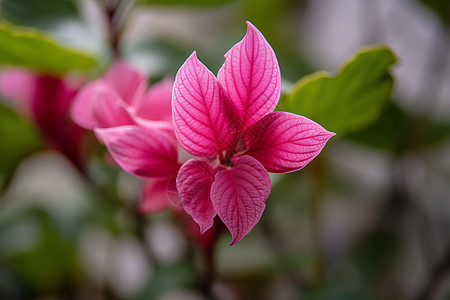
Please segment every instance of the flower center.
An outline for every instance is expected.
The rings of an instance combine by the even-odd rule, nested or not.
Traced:
[[[228,167],[232,167],[234,165],[231,159],[234,153],[227,151],[223,151],[222,153],[218,155],[218,159],[221,165]]]

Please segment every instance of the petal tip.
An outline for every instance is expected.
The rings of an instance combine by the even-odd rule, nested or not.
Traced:
[[[262,37],[262,33],[259,30],[254,24],[247,20],[246,22],[247,28],[247,34],[249,34],[251,32],[257,33],[261,35]]]
[[[247,29],[253,28],[251,29],[257,28],[252,24],[254,23],[252,23],[248,20],[245,22],[247,26]]]
[[[334,132],[327,131],[327,132],[326,136],[327,134],[327,140],[334,136],[338,135]]]
[[[200,228],[200,232],[202,235],[207,231],[214,225],[212,224],[208,224],[207,226],[203,226],[199,224]]]
[[[236,244],[241,241],[243,237],[238,238],[234,238],[233,236],[231,243],[230,242],[230,246],[232,246]]]
[[[181,67],[180,68],[178,72],[179,73],[181,69],[189,64],[193,61],[198,61],[198,57],[197,56],[196,51],[193,51],[185,61]]]

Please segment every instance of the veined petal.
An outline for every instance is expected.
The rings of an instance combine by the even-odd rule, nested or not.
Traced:
[[[201,234],[203,233],[211,227],[213,226],[216,213],[212,204],[210,196],[211,187],[216,171],[205,161],[198,159],[191,159],[183,164],[178,174],[176,183],[178,192],[182,200],[183,206],[186,211],[200,227]]]
[[[122,100],[118,94],[114,90],[107,88],[109,89],[97,89],[96,93],[93,95],[94,99],[93,106],[93,117],[97,123],[97,127],[102,128],[106,128],[134,124],[133,120],[130,116],[127,110],[126,105]]]
[[[137,125],[130,125],[104,129],[95,129],[95,133],[104,141],[106,146],[114,159],[124,170],[134,175],[144,177],[154,177],[158,178],[175,176],[179,168],[177,150],[174,142],[166,135],[155,130],[151,130]]]
[[[135,114],[139,117],[147,120],[158,121],[171,121],[172,114],[171,111],[171,100],[173,84],[173,79],[167,78],[151,86],[150,88],[141,98],[137,99],[133,106]]]
[[[105,128],[123,125],[127,125],[135,123],[129,115],[121,98],[115,90],[101,80],[97,80],[83,87],[77,95],[71,109],[71,114],[72,118],[78,125],[87,129],[100,128]]]
[[[247,144],[249,148],[245,154],[250,155],[258,160],[269,172],[282,173],[291,172],[302,168],[318,155],[325,145],[329,138],[336,134],[326,131],[323,127],[316,123],[305,117],[290,113],[284,112],[274,112],[265,116],[246,131],[245,138]]]
[[[175,133],[180,143],[184,149],[193,155],[203,157],[214,156],[229,147],[230,141],[234,136],[229,132],[230,128],[229,121],[230,114],[227,105],[228,102],[219,86],[215,77],[197,58],[195,51],[186,61],[177,73],[173,89],[172,100],[172,104],[173,120]]]
[[[151,213],[160,211],[168,207],[170,203],[168,193],[168,183],[170,178],[164,178],[162,179],[149,179],[145,180],[142,191],[141,199],[138,205],[138,208],[141,213]]]
[[[231,101],[234,105],[241,120],[247,127],[253,124],[266,114],[273,111],[279,99],[281,86],[281,79],[279,65],[274,51],[259,30],[247,21],[247,32],[245,37],[225,54],[226,61],[218,72],[218,80],[227,93]]]
[[[171,122],[165,121],[153,121],[141,118],[131,113],[131,115],[135,123],[143,127],[162,132],[171,135],[176,142],[176,138],[173,131],[173,125]]]
[[[219,171],[216,175],[211,188],[211,199],[216,212],[232,234],[232,240],[231,245],[236,243],[246,236],[260,219],[265,207],[265,202],[269,195],[271,187],[271,182],[269,174],[261,164],[255,159],[249,156],[242,156],[237,159],[234,166],[231,169]]]
[[[145,75],[140,72],[124,61],[116,61],[113,65],[105,75],[104,74],[103,80],[113,88],[114,88],[126,104],[131,105],[144,94],[147,84],[147,79]]]

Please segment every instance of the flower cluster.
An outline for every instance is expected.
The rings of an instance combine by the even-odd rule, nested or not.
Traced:
[[[247,33],[244,39],[231,48],[225,56],[225,62],[219,71],[217,78],[198,60],[195,52],[191,55],[180,69],[175,80],[172,99],[174,130],[180,144],[188,152],[197,157],[185,162],[179,172],[177,179],[177,187],[185,209],[199,225],[203,233],[212,226],[214,218],[217,214],[232,234],[232,244],[236,243],[248,234],[261,217],[271,189],[271,181],[268,172],[285,173],[301,169],[320,152],[329,138],[334,135],[307,118],[286,112],[273,112],[279,100],[281,80],[279,67],[275,53],[263,36],[251,23],[247,22]]]
[[[119,64],[103,78],[87,86],[80,94],[73,111],[74,120],[84,127],[94,129],[99,139],[105,143],[113,157],[123,169],[135,175],[158,179],[152,181],[153,193],[164,191],[176,181],[176,189],[184,209],[200,227],[202,234],[212,227],[217,215],[232,234],[232,244],[237,243],[249,233],[262,216],[271,188],[269,172],[284,173],[301,169],[318,155],[330,137],[334,135],[307,118],[286,112],[274,112],[280,96],[281,77],[278,62],[273,50],[264,37],[251,23],[247,22],[247,35],[225,55],[225,61],[216,78],[198,59],[195,52],[190,56],[177,73],[173,86],[171,108],[167,99],[171,93],[166,90],[161,98],[150,90],[144,95],[144,78]],[[184,162],[181,167],[178,161],[179,146],[194,157]]]
[[[0,93],[7,98],[16,109],[22,112],[33,121],[39,130],[49,147],[58,151],[64,155],[81,171],[83,171],[83,166],[80,146],[85,130],[73,123],[69,115],[70,106],[76,95],[81,84],[81,81],[68,77],[60,77],[53,75],[38,74],[24,69],[6,68],[0,74]]]
[[[147,77],[124,62],[119,61],[101,78],[94,81],[83,87],[77,96],[72,107],[72,117],[76,123],[83,127],[94,131],[100,141],[106,145],[114,159],[123,169],[132,174],[147,178],[144,184],[139,208],[141,212],[154,212],[164,208],[169,204],[168,189],[175,189],[175,178],[180,166],[178,162],[177,145],[173,132],[171,118],[171,96],[173,80],[168,78],[152,86],[146,92],[147,84]]]

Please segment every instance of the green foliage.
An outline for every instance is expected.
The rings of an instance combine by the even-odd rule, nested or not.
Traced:
[[[141,0],[138,2],[143,4],[162,5],[172,5],[179,6],[177,5],[186,6],[209,6],[218,5],[234,1],[232,0]]]
[[[315,73],[300,80],[294,87],[292,91],[287,97],[285,108],[289,111],[308,117],[322,125],[328,130],[333,131],[340,135],[360,130],[375,121],[388,101],[392,90],[393,80],[389,72],[390,68],[396,60],[391,50],[383,47],[371,47],[361,51],[353,59],[342,66],[340,71],[335,77],[323,72]]]
[[[450,1],[446,0],[419,0],[421,3],[427,6],[437,14],[444,22],[447,26],[450,26]]]
[[[396,261],[401,252],[401,242],[397,233],[390,228],[385,228],[381,227],[373,230],[366,235],[356,243],[351,251],[352,257],[355,262],[358,266],[364,280],[373,284],[376,284],[385,279],[390,270],[392,269]]]
[[[39,135],[31,123],[29,123],[26,119],[19,117],[16,113],[6,106],[0,104],[0,139],[1,143],[0,152],[0,189],[4,188],[11,177],[18,163],[27,155],[40,148],[41,142]]]
[[[74,0],[49,0],[41,1],[19,0],[0,0],[1,10],[1,17],[16,24],[31,26],[35,26],[41,28],[47,28],[59,22],[68,18],[75,19],[73,18],[78,18],[78,9]]]
[[[0,25],[0,56],[0,64],[4,64],[30,68],[43,73],[60,74],[71,70],[88,71],[95,67],[96,61],[91,56],[59,45],[43,32],[30,28],[15,26],[5,22],[1,22]]]
[[[57,292],[64,288],[64,286],[77,278],[80,272],[76,253],[75,240],[67,236],[61,231],[60,227],[44,209],[36,207],[30,207],[26,210],[22,211],[7,218],[6,219],[4,214],[0,224],[0,261],[18,276],[23,279],[25,287],[36,292]],[[4,291],[0,285],[0,296]],[[12,239],[11,236],[14,232],[17,236]],[[21,299],[27,298],[22,295]]]
[[[185,263],[181,263],[173,265],[165,267],[157,268],[154,272],[149,281],[142,292],[134,300],[147,300],[160,299],[163,294],[174,289],[184,287],[191,286],[195,283],[195,279],[192,275],[194,271],[190,265]]]
[[[410,115],[392,103],[375,122],[368,127],[358,132],[352,133],[345,137],[349,139],[373,148],[375,148],[389,152],[393,154],[402,154],[406,149],[425,147],[432,147],[438,145],[447,139],[450,131],[450,123],[440,123],[433,121],[427,122],[414,116]]]

